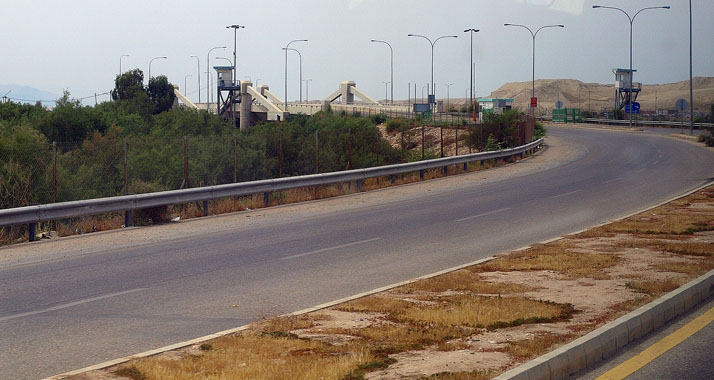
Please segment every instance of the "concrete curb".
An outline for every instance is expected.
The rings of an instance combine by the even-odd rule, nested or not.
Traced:
[[[668,294],[614,321],[608,323],[594,331],[556,350],[542,356],[500,375],[492,380],[554,380],[565,379],[570,375],[601,361],[611,356],[617,351],[630,343],[662,326],[669,321],[685,312],[714,294],[714,269],[706,274]]]

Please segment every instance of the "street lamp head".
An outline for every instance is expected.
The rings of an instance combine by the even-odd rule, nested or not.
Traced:
[[[558,27],[564,28],[565,26],[561,24],[557,24],[559,25],[554,25]]]
[[[232,28],[236,29],[240,29],[245,28],[245,26],[237,25],[229,25],[231,26],[226,26],[227,29]]]
[[[513,26],[513,24],[508,23],[504,23],[504,26]]]
[[[471,29],[467,29],[463,31],[466,33],[467,32],[478,32],[481,30],[472,28]]]
[[[672,7],[668,6],[664,6],[661,8],[665,9],[669,9]]]

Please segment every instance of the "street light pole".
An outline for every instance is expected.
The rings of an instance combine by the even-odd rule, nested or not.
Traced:
[[[690,36],[690,49],[689,53],[690,69],[690,80],[689,84],[690,90],[690,135],[693,135],[694,125],[694,110],[693,87],[693,32],[692,9],[692,2],[693,1],[689,0],[689,22],[690,26],[689,30]]]
[[[382,43],[386,44],[390,49],[390,72],[391,94],[391,104],[394,104],[393,89],[394,89],[393,76],[393,50],[392,45],[385,41],[372,39],[371,42]]]
[[[155,57],[151,59],[149,63],[148,74],[148,79],[147,84],[149,80],[150,82],[151,76],[151,65],[154,60],[159,59],[167,59],[167,57],[165,56],[161,56],[159,57]]]
[[[630,23],[630,44],[629,48],[630,74],[629,89],[630,95],[628,101],[628,105],[630,106],[629,119],[629,128],[632,128],[633,100],[632,102],[633,88],[633,79],[634,75],[633,70],[633,24],[636,17],[642,12],[646,10],[657,9],[670,9],[670,6],[647,7],[639,10],[631,17],[629,13],[620,8],[607,6],[593,5],[593,9],[601,8],[606,9],[610,9],[620,11],[626,15]]]
[[[386,81],[388,82],[383,82],[381,83],[385,84],[385,101],[386,103],[389,99],[388,90],[389,92],[389,84],[392,82]]]
[[[196,58],[197,62],[197,68],[198,88],[198,102],[200,105],[201,101],[201,84],[200,77],[201,79],[200,66],[200,60],[198,56],[194,55],[192,55],[191,58]]]
[[[192,75],[188,74],[189,75],[185,75],[184,86],[183,92],[188,98],[187,92],[188,94],[187,87],[187,79],[188,77],[192,77]]]
[[[220,49],[225,49],[228,47],[224,46],[219,46],[221,47],[215,47],[210,49],[207,54],[207,84],[207,103],[210,104],[211,102],[211,94],[212,96],[211,88],[211,84],[212,82],[210,78],[210,55],[213,50]],[[207,109],[209,108],[207,104]]]
[[[124,57],[128,57],[131,55],[125,54],[120,56],[119,65],[119,75],[120,77],[123,73],[122,68],[122,58]]]
[[[445,85],[447,89],[447,107],[446,109],[448,114],[449,111],[450,105],[450,86],[454,84],[450,83],[449,84],[445,84]]]
[[[300,96],[299,94],[300,103],[302,103],[302,58],[301,53],[297,49],[291,48],[287,48],[287,50],[294,51],[298,53],[299,57],[299,83]]]
[[[530,32],[532,36],[532,94],[531,98],[535,98],[535,59],[536,39],[537,35],[541,30],[546,28],[557,27],[564,28],[564,25],[560,24],[548,25],[540,27],[535,33],[528,27],[524,25],[518,24],[513,24],[507,23],[503,26],[511,26],[524,28]],[[532,110],[535,115],[535,109],[532,109]]]
[[[437,39],[432,42],[428,37],[422,35],[412,34],[408,34],[409,37],[418,37],[423,38],[427,40],[431,46],[431,91],[434,96],[434,102],[435,100],[434,75],[434,45],[440,40],[444,38],[459,38],[455,35],[450,35],[438,37]],[[433,109],[432,111],[432,118],[433,116]]]
[[[233,61],[233,77],[234,81],[236,80],[237,76],[237,71],[236,73],[237,67],[237,30],[240,29],[245,28],[245,26],[237,25],[238,24],[234,25],[226,26],[227,29],[234,29],[234,40]]]
[[[285,52],[285,90],[284,97],[285,95],[284,104],[284,111],[287,112],[288,110],[287,106],[288,102],[288,84],[287,80],[288,74],[287,66],[288,62],[288,50],[291,44],[295,42],[306,42],[309,40],[305,39],[300,39],[298,40],[293,40],[288,43],[283,49]]]
[[[309,103],[309,82],[313,81],[311,80],[313,79],[307,79],[305,80],[304,80],[306,87],[306,102]]]
[[[470,74],[470,107],[472,110],[473,116],[472,114],[472,119],[475,120],[475,111],[473,103],[473,85],[474,81],[473,58],[473,34],[481,30],[471,28],[463,31],[470,33],[470,64],[469,68]]]

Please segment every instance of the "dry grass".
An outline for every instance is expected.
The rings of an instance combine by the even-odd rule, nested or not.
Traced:
[[[714,257],[714,243],[704,242],[679,241],[657,240],[648,239],[648,240],[633,239],[618,244],[620,246],[630,248],[644,248],[654,250],[661,252],[666,252],[683,255],[710,257]]]
[[[487,380],[492,378],[496,376],[499,372],[490,370],[488,371],[477,371],[467,372],[453,373],[445,372],[437,374],[432,375],[427,377],[422,377],[417,380]]]
[[[316,321],[320,321],[328,319],[325,315],[315,314],[305,314],[301,315],[277,317],[271,318],[259,323],[257,329],[264,333],[285,333],[296,330],[307,329],[314,326]]]
[[[339,310],[364,312],[385,313],[388,320],[409,325],[448,326],[455,326],[479,328],[496,328],[521,325],[527,323],[540,323],[551,322],[570,318],[574,311],[571,305],[566,305],[534,300],[523,297],[488,297],[468,295],[457,295],[440,298],[436,305],[425,305],[399,299],[395,299],[372,296],[353,301],[338,307]]]
[[[575,336],[575,334],[562,334],[542,333],[536,335],[530,339],[521,340],[509,342],[504,351],[510,355],[520,360],[528,360],[536,357],[548,352],[552,347],[572,340]]]
[[[476,330],[472,328],[453,326],[430,325],[416,324],[382,324],[356,329],[342,329],[331,331],[331,333],[354,336],[365,340],[373,349],[392,354],[412,350],[420,350],[432,345],[439,344],[441,348],[446,348],[449,341],[459,338],[467,337],[474,334]]]
[[[152,358],[136,361],[133,365],[147,380],[172,379],[176,380],[203,379],[297,380],[312,380],[319,379],[340,380],[361,365],[371,362],[374,358],[365,347],[357,345],[344,346],[339,348],[323,343],[313,341],[256,334],[245,334],[238,336],[231,336],[218,339],[212,342],[214,348],[199,355],[191,355],[178,360],[167,360],[159,358]]]
[[[439,293],[449,291],[466,291],[475,294],[521,294],[533,289],[526,286],[518,284],[508,284],[483,281],[480,276],[468,270],[461,270],[454,272],[442,275],[410,284],[399,289],[407,293],[419,291],[426,292],[435,292]]]
[[[705,260],[707,261],[693,262],[671,262],[659,264],[654,267],[660,271],[665,272],[681,273],[692,276],[696,276],[704,274],[710,270],[714,269],[714,260]]]
[[[629,282],[625,285],[629,288],[642,293],[654,296],[665,294],[676,289],[682,285],[683,281],[679,279],[669,278],[663,280],[641,280]]]
[[[579,278],[586,277],[598,279],[608,278],[604,270],[614,266],[619,263],[621,259],[615,255],[575,252],[570,249],[576,248],[571,241],[565,240],[559,242],[543,245],[537,245],[525,250],[511,254],[469,269],[478,272],[486,272],[535,271],[548,270],[557,272],[572,278]]]

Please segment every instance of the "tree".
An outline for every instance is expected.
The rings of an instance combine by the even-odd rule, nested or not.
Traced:
[[[154,114],[158,114],[170,110],[173,106],[175,99],[174,88],[172,84],[168,81],[167,77],[162,75],[163,76],[154,77],[150,78],[147,90],[148,94],[154,105]]]
[[[111,91],[112,100],[121,100],[134,99],[141,93],[145,93],[146,91],[143,85],[144,76],[142,71],[139,69],[135,69],[116,76],[115,82],[115,89]]]

